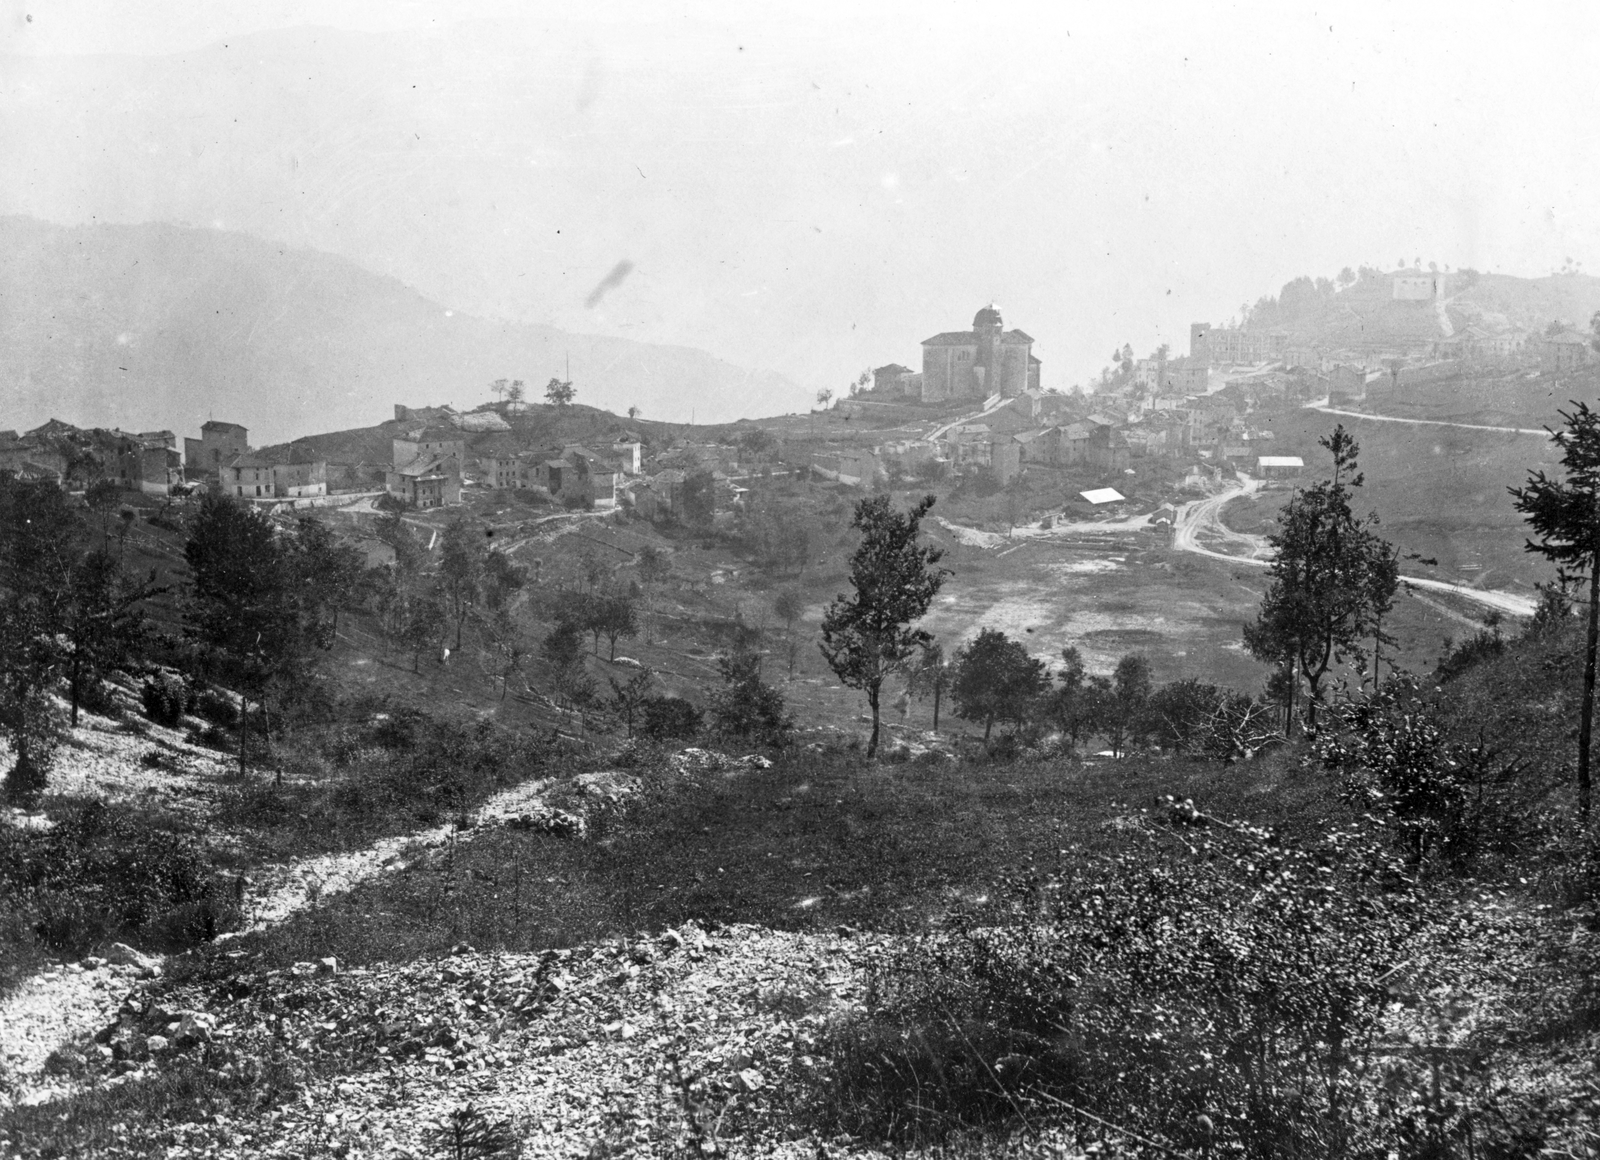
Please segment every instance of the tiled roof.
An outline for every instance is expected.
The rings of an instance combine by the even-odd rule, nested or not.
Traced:
[[[979,343],[976,333],[970,330],[959,332],[942,332],[922,341],[921,346],[975,346]],[[1031,344],[1034,340],[1024,332],[1017,330],[1003,332],[1001,339],[1002,344]]]

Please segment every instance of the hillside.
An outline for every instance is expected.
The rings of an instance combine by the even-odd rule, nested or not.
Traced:
[[[1398,274],[1419,274],[1417,270],[1381,271],[1365,267],[1355,282],[1339,289],[1328,279],[1298,278],[1285,285],[1277,296],[1262,297],[1249,313],[1249,329],[1284,329],[1295,344],[1308,344],[1331,350],[1345,347],[1359,349],[1420,347],[1471,324],[1495,333],[1513,329],[1539,331],[1554,319],[1587,328],[1588,319],[1600,308],[1600,277],[1569,273],[1530,278],[1468,270],[1449,273],[1443,310],[1439,302],[1394,300],[1393,279]]]
[[[621,412],[634,405],[650,418],[716,422],[783,407],[800,390],[781,376],[742,370],[698,350],[571,334],[549,327],[474,317],[428,300],[400,283],[329,255],[275,245],[244,234],[162,225],[63,227],[21,217],[0,218],[0,382],[7,384],[0,426],[24,430],[53,417],[80,425],[191,432],[212,415],[247,425],[253,443],[269,443],[315,432],[367,426],[390,416],[394,402],[474,404],[487,398],[486,384],[498,378],[524,378],[533,392],[569,366],[581,401]]]

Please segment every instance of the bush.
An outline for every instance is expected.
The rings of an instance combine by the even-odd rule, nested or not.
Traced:
[[[759,671],[760,658],[757,654],[740,652],[725,656],[718,661],[726,685],[711,697],[710,711],[717,733],[724,737],[737,738],[779,748],[786,743],[792,730],[792,723],[785,711],[784,699],[777,689],[761,681]]]
[[[681,698],[665,696],[646,699],[641,705],[643,718],[639,731],[643,737],[653,740],[686,740],[694,738],[700,731],[704,714],[691,703]]]
[[[167,951],[194,945],[238,924],[239,910],[235,891],[216,872],[205,849],[193,836],[154,825],[135,815],[94,801],[80,806],[49,831],[18,834],[0,850],[0,895],[31,916],[34,938],[51,952],[76,957],[109,940],[124,939]]]
[[[940,1138],[956,1127],[986,1125],[1069,1104],[1185,1154],[1260,1157],[1383,1154],[1384,1149],[1330,1149],[1328,1142],[1381,1134],[1361,1069],[1383,1033],[1390,970],[1406,960],[1428,909],[1378,843],[1363,836],[1335,833],[1310,848],[1282,845],[1265,832],[1241,825],[1188,828],[1180,843],[1144,818],[1129,849],[1091,859],[1079,850],[1061,878],[1024,874],[1007,884],[1001,905],[958,917],[946,933],[928,937],[882,961],[865,1012],[834,1027],[825,1047],[833,1065],[811,1109],[821,1128],[913,1142]]]
[[[123,707],[114,694],[114,687],[101,679],[91,679],[84,682],[79,691],[79,705],[83,710],[103,717],[114,718],[120,716]]]
[[[1507,642],[1497,629],[1484,628],[1457,644],[1446,640],[1446,655],[1440,659],[1433,678],[1438,683],[1445,683],[1459,676],[1474,666],[1500,656],[1505,652]]]
[[[239,712],[236,700],[208,688],[196,698],[194,710],[196,715],[213,724],[225,728],[232,728],[237,725]]]
[[[177,725],[189,705],[189,690],[182,678],[170,673],[159,673],[143,682],[141,698],[146,717],[158,724],[170,727]]]

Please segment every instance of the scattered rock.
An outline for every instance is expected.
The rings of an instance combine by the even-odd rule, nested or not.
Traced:
[[[116,965],[133,967],[142,971],[147,970],[155,971],[159,969],[159,959],[146,955],[123,943],[114,943],[105,951],[105,960]]]
[[[337,958],[333,956],[329,956],[318,960],[317,967],[318,973],[331,975],[339,972],[339,966]]]

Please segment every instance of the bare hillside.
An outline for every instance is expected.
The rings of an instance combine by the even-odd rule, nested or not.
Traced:
[[[257,444],[374,423],[391,416],[393,403],[480,402],[495,378],[524,378],[535,397],[550,377],[571,375],[582,402],[676,421],[727,421],[761,409],[763,399],[793,398],[799,390],[780,376],[740,369],[697,350],[566,333],[555,328],[474,317],[428,300],[394,279],[374,275],[339,257],[277,245],[243,234],[164,225],[61,227],[23,217],[0,218],[0,381],[7,385],[2,427],[26,429],[54,417],[82,425],[189,431],[211,416],[244,423]]]

